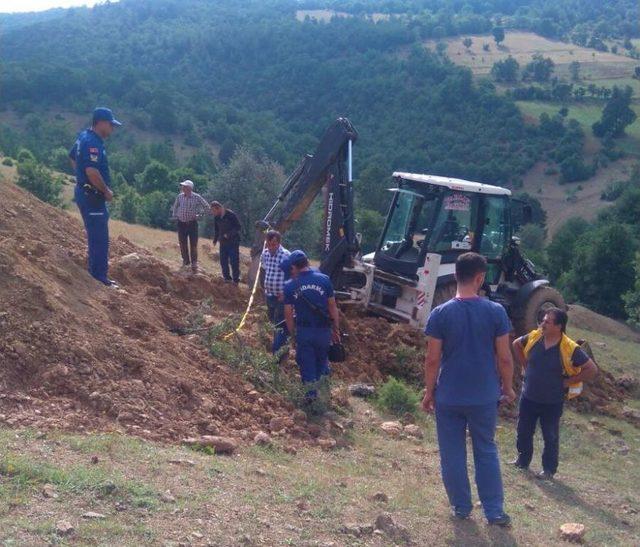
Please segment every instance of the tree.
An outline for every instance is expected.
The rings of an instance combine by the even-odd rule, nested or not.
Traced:
[[[170,209],[175,199],[175,193],[156,190],[147,194],[142,197],[141,206],[139,213],[138,221],[142,222],[156,228],[167,229],[171,228],[170,217]]]
[[[630,107],[633,90],[630,86],[626,86],[624,90],[614,85],[611,96],[604,108],[600,120],[592,125],[592,129],[595,136],[602,138],[608,136],[615,138],[622,137],[625,133],[625,128],[636,120],[637,115]]]
[[[59,177],[53,176],[51,172],[43,165],[35,161],[31,155],[23,153],[28,151],[22,150],[18,156],[23,159],[18,164],[17,171],[18,175],[17,184],[32,193],[41,200],[56,206],[62,205],[62,196],[63,182]]]
[[[166,191],[177,190],[177,181],[171,180],[169,167],[155,160],[153,160],[146,166],[141,174],[135,176],[135,188],[142,194],[155,191]]]
[[[627,313],[630,323],[637,327],[640,327],[640,253],[636,255],[634,271],[635,271],[635,279],[633,287],[623,295],[623,299],[626,313]]]
[[[634,74],[633,78],[636,79],[640,79],[640,66],[636,66],[634,69]]]
[[[539,82],[547,82],[549,81],[554,70],[555,64],[552,59],[548,57],[544,57],[540,54],[534,54],[532,57],[532,61],[526,65],[523,71],[523,80],[533,80]]]
[[[358,231],[363,235],[362,246],[362,251],[364,254],[369,253],[374,251],[383,230],[385,222],[385,217],[378,212],[368,209],[363,209],[358,212],[356,221]]]
[[[550,278],[553,283],[557,283],[562,274],[568,272],[572,265],[576,244],[578,240],[590,227],[588,222],[580,217],[573,217],[566,221],[556,232],[547,248],[548,261]]]
[[[538,225],[546,230],[547,213],[542,206],[540,201],[533,196],[525,192],[514,195],[516,200],[524,201],[531,209],[531,223]]]
[[[504,41],[505,37],[505,30],[502,26],[497,26],[492,29],[492,33],[495,41],[499,47],[500,43]]]
[[[463,44],[466,49],[469,50],[469,49],[473,43],[473,41],[471,38],[467,37],[463,39]]]
[[[569,296],[588,306],[596,312],[618,318],[626,317],[625,306],[622,296],[632,290],[635,281],[634,264],[636,245],[630,231],[623,225],[614,223],[602,225],[584,234],[577,242],[571,268],[562,283]]]
[[[116,195],[112,209],[114,217],[129,223],[142,223],[149,220],[142,215],[142,198],[133,187],[125,183],[120,188]]]
[[[491,70],[491,74],[497,81],[510,82],[516,82],[518,78],[519,64],[510,54],[507,59],[495,62]]]
[[[569,71],[571,75],[572,81],[576,82],[580,80],[580,63],[577,61],[572,61],[569,66]]]

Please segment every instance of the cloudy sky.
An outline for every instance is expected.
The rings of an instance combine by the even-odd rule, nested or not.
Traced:
[[[0,0],[0,13],[15,12],[19,12],[40,11],[57,7],[69,7],[86,5],[91,6],[104,0],[21,0],[17,2],[14,0]]]

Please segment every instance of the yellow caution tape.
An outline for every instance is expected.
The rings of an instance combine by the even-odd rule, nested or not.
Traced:
[[[239,333],[245,324],[253,303],[256,291],[259,284],[260,274],[262,267],[261,261],[255,276],[255,278],[253,286],[247,307],[238,325],[235,329],[224,336],[223,339],[226,340],[235,334]],[[266,248],[266,242],[262,249]]]

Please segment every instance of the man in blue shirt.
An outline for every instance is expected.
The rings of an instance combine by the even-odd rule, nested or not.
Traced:
[[[87,234],[88,248],[88,271],[95,279],[108,286],[117,287],[116,283],[108,278],[109,235],[108,228],[109,213],[105,203],[112,201],[113,195],[107,157],[103,141],[110,136],[116,126],[122,125],[108,108],[96,108],[93,113],[92,127],[81,132],[69,154],[72,165],[76,173],[76,186],[74,196],[82,217]]]
[[[435,411],[443,481],[455,518],[468,519],[473,507],[466,463],[466,433],[468,428],[472,441],[477,489],[487,521],[493,525],[510,526],[510,517],[503,511],[503,488],[495,436],[499,400],[509,404],[516,398],[512,386],[513,364],[509,341],[511,325],[504,308],[498,304],[477,295],[484,282],[487,266],[486,259],[475,253],[463,253],[456,262],[457,293],[455,298],[437,307],[431,312],[425,331],[428,337],[428,344],[425,365],[425,394],[422,404],[425,411]]]
[[[328,353],[331,342],[339,342],[339,315],[332,284],[328,276],[310,269],[308,258],[302,250],[295,250],[290,255],[288,261],[291,265],[292,278],[284,286],[285,319],[289,333],[295,333],[296,349],[296,360],[300,370],[301,377],[303,384],[316,384],[329,373]],[[313,402],[317,397],[317,391],[312,388],[306,394],[307,402]]]

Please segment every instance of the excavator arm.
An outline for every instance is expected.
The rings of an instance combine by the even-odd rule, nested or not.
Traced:
[[[252,277],[257,272],[260,254],[263,248],[264,232],[269,229],[275,229],[284,234],[306,212],[317,195],[324,189],[325,193],[325,209],[322,238],[323,251],[321,257],[320,271],[328,275],[336,282],[344,266],[348,266],[359,248],[355,231],[354,216],[351,153],[353,144],[359,135],[349,120],[345,118],[339,118],[328,128],[320,141],[314,155],[306,155],[287,179],[275,203],[265,217],[257,223],[257,231],[252,250]]]

